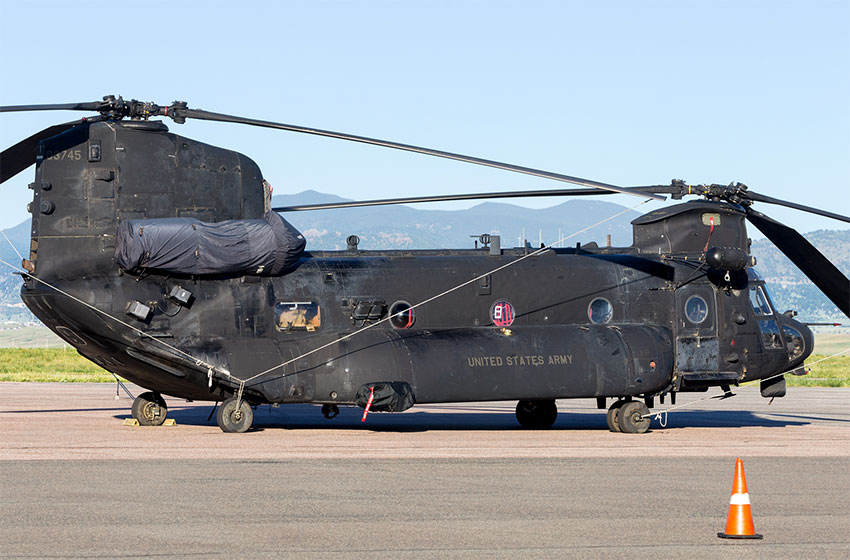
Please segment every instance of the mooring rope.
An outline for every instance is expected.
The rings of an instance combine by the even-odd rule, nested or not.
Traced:
[[[721,399],[728,398],[732,396],[731,392],[725,392],[721,395],[717,395],[707,396],[690,402],[672,406],[663,410],[648,413],[640,416],[646,418],[652,417],[660,422],[663,428],[666,424],[666,419],[669,412],[694,405],[700,402],[713,399]],[[791,374],[803,367],[813,367],[822,362],[836,357],[843,354],[850,352],[850,348],[843,350],[815,361],[811,363],[802,365],[772,376],[766,378],[747,381],[736,386],[741,387],[749,385],[756,382],[764,382]],[[660,420],[664,414],[664,421]]]
[[[651,200],[647,199],[629,208],[623,210],[590,226],[563,237],[550,244],[447,290],[420,302],[397,314],[392,315],[333,341],[304,353],[292,359],[243,380],[233,376],[230,372],[211,364],[157,338],[126,322],[76,297],[14,265],[0,258],[0,262],[15,271],[38,282],[99,314],[104,316],[161,345],[191,360],[197,365],[206,367],[211,384],[216,372],[238,382],[237,397],[237,410],[241,402],[242,396],[247,383],[335,344],[343,340],[347,340],[388,321],[397,315],[425,305],[475,282],[485,277],[515,265],[527,259],[538,255],[565,241],[635,209]],[[295,372],[267,378],[263,382],[298,374]],[[24,260],[22,256],[3,231],[4,236],[15,252]],[[126,388],[122,387],[128,395],[132,396]]]
[[[0,230],[0,233],[2,233],[4,237],[9,244],[18,256],[22,261],[24,260],[23,256],[21,254],[8,237],[5,232],[5,230]]]
[[[550,244],[482,274],[422,301],[401,312],[391,315],[328,343],[320,346],[248,378],[241,382],[237,396],[239,401],[247,383],[271,372],[293,363],[305,357],[337,344],[341,341],[350,339],[362,333],[389,321],[393,318],[409,311],[423,306],[484,278],[515,265],[527,259],[541,254],[566,240],[586,232],[626,213],[633,211],[640,206],[651,201],[647,199],[631,207],[627,208],[585,228],[563,237]],[[264,379],[263,383],[275,379],[284,378],[298,373],[294,372],[274,376]]]
[[[390,320],[396,315],[390,316],[356,331],[257,374],[244,380],[235,377],[229,372],[211,364],[159,339],[76,297],[12,264],[0,258],[0,263],[32,279],[94,311],[169,349],[191,360],[197,365],[206,366],[211,385],[214,375],[218,373],[238,382],[237,397],[237,410],[240,404],[247,383],[270,372],[283,367],[335,344],[342,340],[350,339],[359,334]],[[437,299],[475,282],[489,275],[514,265],[526,259],[540,254],[550,249],[555,245],[633,210],[649,201],[648,199],[574,233],[559,239],[554,243],[523,256],[517,259],[425,300],[413,306],[406,311],[423,306]],[[262,382],[297,374],[296,372],[272,377]],[[4,231],[4,236],[16,253],[20,254],[8,238]]]
[[[62,295],[114,321],[194,362],[207,368],[210,381],[217,372],[239,383],[237,394],[237,409],[241,403],[242,396],[247,383],[269,373],[336,344],[341,341],[350,339],[412,309],[423,306],[488,276],[496,273],[549,250],[565,241],[637,208],[651,200],[645,200],[637,204],[583,229],[563,237],[539,249],[424,300],[403,311],[385,318],[326,344],[320,346],[248,378],[241,380],[220,367],[211,364],[159,339],[124,321],[74,296],[47,282],[32,275],[26,271],[1,259],[0,262],[15,271],[44,285]],[[727,398],[733,395],[727,391],[722,394],[704,397],[691,402],[674,405],[663,410],[642,415],[641,418],[653,418],[659,421],[663,427],[670,412],[695,405],[706,400]],[[850,352],[849,348],[809,363],[766,378],[744,382],[739,387],[746,386],[757,381],[762,382],[767,381],[790,374],[802,367],[813,367],[822,362]],[[3,230],[0,230],[6,240],[23,261],[22,256]],[[267,378],[263,382],[298,374],[297,372]],[[116,380],[124,391],[133,399],[132,395],[116,376]]]
[[[647,199],[635,205],[574,233],[561,237],[556,241],[503,265],[489,271],[424,300],[399,313],[389,316],[374,323],[306,352],[298,356],[243,380],[235,377],[228,371],[211,364],[159,339],[124,321],[76,297],[14,265],[0,258],[0,263],[23,275],[36,281],[101,315],[106,317],[159,344],[192,361],[197,365],[206,367],[211,382],[216,372],[238,382],[237,399],[237,409],[241,403],[242,396],[247,383],[267,374],[338,343],[356,336],[413,309],[421,307],[490,275],[494,274],[547,251],[567,240],[590,230],[617,217],[633,210],[651,200]],[[722,394],[704,397],[691,402],[674,405],[663,410],[642,415],[641,418],[654,418],[664,426],[668,415],[672,411],[692,406],[706,400],[727,398],[733,396],[730,391]],[[850,348],[843,350],[815,361],[766,378],[744,382],[739,387],[746,386],[757,381],[762,382],[767,381],[790,374],[802,367],[813,367],[822,362],[850,352]],[[3,230],[0,230],[6,240],[15,252],[23,260],[22,256]],[[275,379],[296,375],[298,371],[291,373],[283,374],[265,379],[263,383]],[[132,398],[134,397],[112,372],[122,389]]]

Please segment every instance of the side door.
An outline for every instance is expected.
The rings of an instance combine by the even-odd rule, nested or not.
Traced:
[[[719,369],[719,355],[720,351],[717,326],[718,316],[716,291],[710,283],[700,285],[689,285],[678,290],[676,294],[676,346],[675,351],[676,371],[683,374],[702,373],[716,373]]]

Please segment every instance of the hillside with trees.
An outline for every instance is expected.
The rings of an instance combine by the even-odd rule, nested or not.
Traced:
[[[465,210],[430,210],[406,206],[389,206],[286,213],[285,217],[306,236],[308,249],[342,250],[346,248],[346,238],[353,234],[360,236],[360,249],[400,249],[471,248],[479,235],[485,233],[502,236],[502,247],[521,246],[523,237],[533,246],[552,243],[560,237],[580,231],[624,210],[622,206],[606,202],[574,199],[546,209],[531,209],[504,203],[487,202]],[[801,320],[848,322],[847,318],[775,247],[766,239],[753,241],[751,251],[757,260],[756,268],[766,280],[778,311],[797,310]],[[610,234],[613,246],[629,246],[632,241],[630,221],[639,216],[638,212],[628,211],[602,225],[563,242],[562,247],[594,241],[603,246]],[[844,274],[850,276],[850,230],[820,230],[805,234],[808,240],[829,258]],[[0,277],[0,322],[23,323],[36,320],[21,303],[19,295],[21,279],[1,264],[4,269]],[[273,206],[287,206],[346,200],[336,196],[307,191],[295,195],[274,196]],[[25,255],[29,246],[29,221],[4,231],[20,253]],[[0,259],[19,266],[20,258],[4,239],[0,238]]]

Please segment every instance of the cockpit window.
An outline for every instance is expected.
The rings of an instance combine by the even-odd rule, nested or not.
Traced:
[[[770,306],[769,301],[763,286],[754,286],[750,288],[750,299],[753,310],[756,315],[771,315],[772,311]]]
[[[276,323],[275,323],[277,331],[302,331],[313,332],[320,328],[321,324],[321,314],[319,304],[312,302],[276,302],[274,307]]]

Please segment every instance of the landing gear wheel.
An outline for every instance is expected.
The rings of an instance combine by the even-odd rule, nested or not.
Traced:
[[[518,402],[516,409],[516,418],[520,425],[526,428],[535,428],[533,429],[547,428],[553,425],[557,417],[557,408],[554,400],[523,400]]]
[[[627,402],[623,400],[616,400],[609,408],[607,412],[606,419],[609,430],[613,432],[621,432],[622,430],[620,426],[619,417],[621,407]]]
[[[132,406],[132,416],[143,426],[158,426],[163,424],[166,418],[167,412],[167,406],[164,400],[160,394],[151,392],[145,392],[134,399]]]
[[[620,410],[618,418],[621,431],[627,433],[644,433],[648,430],[652,418],[643,416],[649,414],[649,410],[644,403],[637,401],[630,401],[623,404]]]
[[[331,419],[339,415],[340,412],[338,406],[334,404],[323,404],[321,410],[322,413],[325,419]]]
[[[222,431],[230,433],[242,433],[246,431],[251,427],[253,420],[253,411],[248,403],[243,399],[237,409],[237,401],[236,397],[231,397],[223,402],[217,412],[217,422]]]

